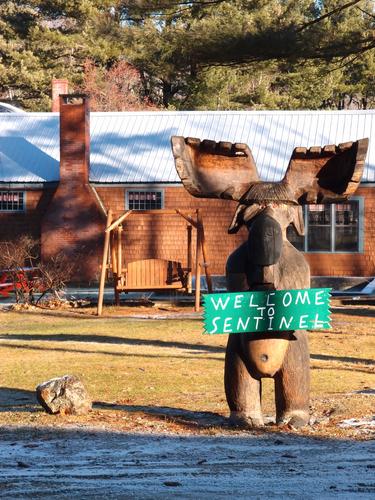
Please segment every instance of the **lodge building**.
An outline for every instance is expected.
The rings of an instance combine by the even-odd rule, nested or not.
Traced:
[[[124,259],[128,262],[138,259],[161,258],[179,261],[186,266],[186,223],[179,217],[141,214],[145,209],[177,208],[191,214],[199,207],[204,223],[209,268],[212,275],[223,276],[228,255],[246,238],[246,228],[235,235],[228,235],[227,230],[236,207],[235,201],[193,198],[184,190],[176,172],[170,144],[170,136],[177,135],[224,141],[247,143],[252,150],[261,180],[278,181],[282,179],[294,147],[336,144],[369,137],[370,143],[362,181],[355,195],[345,204],[304,206],[306,233],[304,237],[298,237],[290,231],[290,239],[305,255],[311,266],[311,275],[331,278],[356,277],[364,281],[375,276],[375,136],[375,111],[231,111],[90,113],[88,98],[60,95],[60,112],[8,114],[0,115],[0,241],[16,240],[21,234],[29,234],[41,241],[41,257],[46,258],[60,251],[69,253],[82,248],[85,256],[79,281],[95,282],[99,277],[107,210],[111,208],[116,218],[131,208],[135,211],[123,224]]]

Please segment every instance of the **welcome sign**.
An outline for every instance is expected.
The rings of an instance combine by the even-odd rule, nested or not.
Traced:
[[[212,334],[228,334],[235,333],[284,331],[306,329],[310,330],[317,329],[330,329],[330,288],[312,288],[312,289],[290,290],[237,292],[218,294],[208,294],[203,296],[204,306],[204,321],[205,333]]]

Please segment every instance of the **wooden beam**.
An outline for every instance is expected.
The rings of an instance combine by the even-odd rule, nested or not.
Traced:
[[[133,210],[129,210],[125,213],[131,213],[134,215],[167,215],[176,216],[177,214],[177,209],[157,209],[139,210],[131,209]]]
[[[199,212],[196,218],[198,218],[199,228],[201,235],[202,254],[203,258],[203,264],[205,271],[207,286],[209,294],[213,292],[212,278],[208,269],[209,265],[207,261],[207,252],[205,238],[204,228],[202,216]]]
[[[185,218],[188,217],[181,213],[176,209],[154,209],[152,210],[128,210],[108,227],[106,231],[110,232],[114,229],[126,219],[130,214],[139,215],[175,215],[179,214]],[[196,226],[196,222],[191,219],[189,221],[192,225]]]
[[[101,214],[106,221],[107,217],[108,214],[102,201],[95,188],[92,184],[88,183],[88,186],[89,188],[92,192],[96,200],[98,206],[100,210]]]
[[[201,250],[201,232],[199,227],[199,225],[197,229],[196,247],[196,251],[195,274],[195,311],[199,313],[200,307],[200,282],[201,270],[200,266]],[[199,208],[197,211],[199,217]]]
[[[110,237],[111,260],[112,270],[112,272],[114,276],[118,274],[117,271],[117,263],[116,246],[115,233],[111,232]]]
[[[193,262],[192,243],[192,227],[191,225],[187,225],[187,266],[188,270],[187,281],[187,291],[190,295],[192,292],[192,266]]]
[[[122,252],[121,241],[122,225],[120,224],[117,228],[117,236],[116,247],[114,252],[116,256],[116,273],[114,285],[115,303],[117,306],[120,305],[120,301],[119,290],[118,288],[121,280],[122,274]]]
[[[120,224],[134,211],[130,210],[126,212],[115,221],[108,227],[106,228],[106,232],[110,232],[111,231],[120,225]]]
[[[198,225],[196,221],[189,216],[185,214],[178,209],[176,209],[176,213],[178,214],[186,220],[190,224],[196,229],[197,229]]]
[[[109,233],[110,235],[110,242],[111,262],[112,270],[113,284],[115,299],[115,300],[116,305],[119,301],[118,294],[118,290],[117,290],[119,279],[117,265],[116,244],[116,239],[115,234],[113,231]]]
[[[105,236],[102,263],[100,278],[98,298],[97,315],[100,316],[102,312],[104,293],[105,279],[107,268],[110,240],[110,232],[105,231]],[[112,220],[112,211],[108,209],[107,220],[107,229],[110,225]]]
[[[181,285],[178,283],[174,284],[168,285],[151,285],[147,286],[143,285],[138,285],[140,286],[135,285],[127,286],[126,284],[123,286],[120,285],[118,289],[120,291],[127,291],[125,292],[134,291],[155,291],[176,290],[181,289]]]
[[[122,232],[123,230],[122,225],[119,225],[117,229],[117,269],[118,275],[121,279],[122,273],[122,263],[123,265],[122,258]]]

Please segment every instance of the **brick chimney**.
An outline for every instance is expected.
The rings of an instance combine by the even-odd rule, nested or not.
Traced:
[[[68,80],[66,79],[52,79],[52,106],[51,111],[54,112],[59,112],[60,108],[60,101],[59,96],[68,93]]]
[[[74,281],[92,281],[98,279],[102,250],[102,240],[105,224],[105,219],[96,197],[89,183],[89,153],[90,147],[88,98],[83,95],[60,95],[60,181],[51,201],[42,220],[41,237],[41,249],[42,259],[46,260],[61,252],[76,260],[81,261]]]
[[[78,94],[68,94],[59,96],[60,104],[60,183],[69,183],[88,184],[89,180],[90,135],[89,111],[88,100],[86,96]]]

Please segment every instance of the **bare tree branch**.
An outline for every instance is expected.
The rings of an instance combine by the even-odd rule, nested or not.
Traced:
[[[364,0],[352,0],[352,1],[345,4],[341,6],[336,8],[329,12],[309,22],[304,24],[297,29],[296,31],[297,33],[301,32],[307,28],[308,28],[328,18],[333,16],[333,15],[349,8],[359,3]]]
[[[365,11],[365,10],[358,6],[356,8],[366,15],[372,18],[373,19],[375,19],[375,15],[370,13],[370,12]]]

